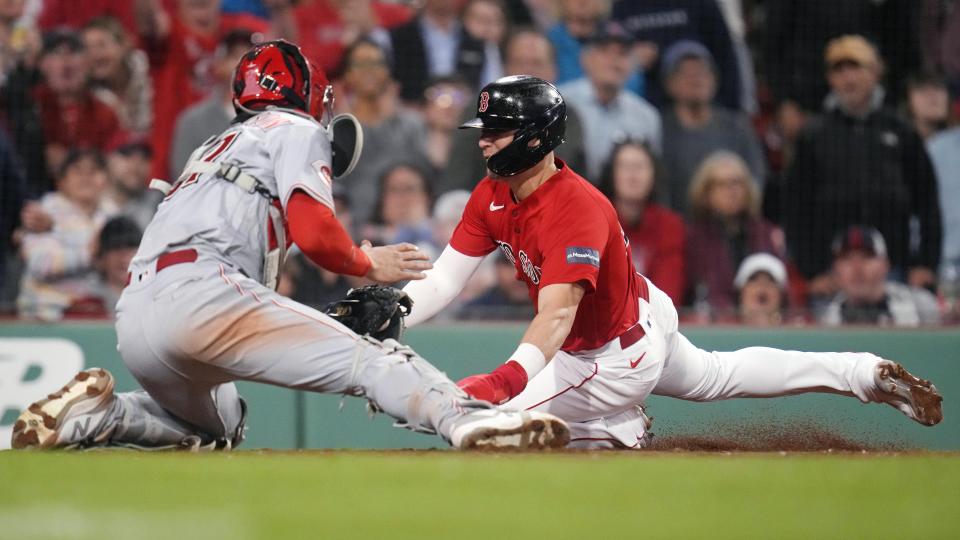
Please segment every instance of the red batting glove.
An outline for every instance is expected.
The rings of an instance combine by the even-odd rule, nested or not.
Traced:
[[[460,380],[457,385],[469,395],[473,398],[490,402],[496,404],[500,404],[508,400],[510,396],[503,388],[499,388],[495,380],[495,376],[491,374],[478,374]]]
[[[527,383],[527,373],[520,364],[511,360],[496,369],[491,373],[470,376],[458,382],[458,386],[472,397],[499,405],[508,401],[520,393],[525,387]]]

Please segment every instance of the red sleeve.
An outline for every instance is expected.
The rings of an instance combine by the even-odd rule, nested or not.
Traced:
[[[99,101],[96,97],[92,97],[94,104],[94,116],[96,119],[95,125],[89,126],[90,131],[87,134],[89,138],[102,152],[106,152],[109,144],[114,137],[121,128],[116,112],[108,105]]]
[[[45,0],[42,4],[42,10],[38,22],[39,27],[45,32],[57,27],[66,25],[65,14],[69,11],[62,6],[64,0]]]
[[[287,205],[287,220],[292,240],[310,260],[326,269],[336,273],[358,276],[365,276],[371,268],[371,262],[365,253],[355,245],[330,208],[298,189],[291,196]]]
[[[464,210],[462,217],[451,238],[450,245],[459,252],[469,256],[483,256],[488,254],[496,248],[496,244],[483,217],[482,209],[479,201],[488,199],[490,197],[480,197],[478,193],[487,191],[482,183],[473,192]]]
[[[177,61],[175,48],[177,44],[185,43],[191,37],[191,33],[181,22],[175,11],[166,10],[171,19],[171,23],[168,34],[164,36],[152,35],[140,35],[139,45],[147,54],[150,65],[151,75],[154,79],[154,87],[157,87],[157,79],[162,76],[159,72],[167,68],[168,64]],[[154,95],[155,100],[164,94]],[[187,68],[192,70],[192,65]]]
[[[654,234],[660,239],[657,251],[653,255],[652,260],[648,263],[649,271],[648,278],[652,281],[672,299],[675,305],[681,305],[686,287],[685,249],[686,239],[686,233],[682,218],[664,209],[662,213],[659,226],[654,227],[648,234]]]
[[[558,283],[584,283],[588,292],[595,290],[600,268],[600,262],[609,239],[610,231],[608,226],[604,226],[608,221],[599,205],[588,196],[571,197],[569,204],[564,206],[561,212],[552,213],[551,218],[541,230],[551,232],[543,241],[542,247],[543,259],[540,287]]]

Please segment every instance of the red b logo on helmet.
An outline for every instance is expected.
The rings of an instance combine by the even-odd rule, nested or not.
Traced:
[[[482,113],[486,111],[488,107],[489,103],[489,93],[485,91],[480,94],[480,98],[478,108],[478,112]]]

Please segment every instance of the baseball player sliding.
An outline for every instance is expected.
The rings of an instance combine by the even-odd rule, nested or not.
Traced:
[[[435,433],[456,447],[555,447],[565,445],[570,435],[564,422],[545,412],[509,412],[471,398],[432,365],[395,341],[360,337],[329,316],[280,296],[273,290],[290,240],[311,259],[329,270],[385,282],[421,278],[431,264],[410,244],[376,247],[355,245],[333,215],[332,178],[346,173],[355,164],[361,140],[355,118],[329,118],[333,96],[327,77],[290,42],[274,41],[257,46],[243,57],[235,72],[233,91],[237,117],[232,126],[197,149],[175,184],[154,181],[167,193],[130,266],[130,280],[117,305],[118,352],[144,391],[114,394],[114,378],[102,368],[82,371],[61,390],[31,405],[14,424],[13,448],[65,448],[116,445],[145,448],[232,448],[243,439],[246,409],[232,381],[245,380],[310,391],[362,396],[410,429]]]
[[[554,156],[553,150],[563,142],[567,107],[554,85],[530,76],[511,76],[489,83],[478,96],[477,117],[460,127],[480,129],[479,146],[490,174],[477,185],[452,238],[424,280],[412,282],[404,288],[416,306],[406,321],[411,326],[430,318],[456,296],[485,256],[499,247],[528,287],[537,312],[510,359],[491,373],[468,377],[458,384],[472,396],[500,404],[511,410],[549,412],[570,424],[572,446],[636,448],[646,445],[649,422],[639,406],[650,393],[695,401],[711,401],[737,397],[770,397],[812,392],[829,392],[892,405],[921,424],[934,425],[942,419],[941,397],[929,382],[914,377],[900,365],[868,353],[810,353],[755,347],[732,352],[709,352],[697,348],[678,331],[678,315],[669,297],[635,270],[615,209],[599,191]]]

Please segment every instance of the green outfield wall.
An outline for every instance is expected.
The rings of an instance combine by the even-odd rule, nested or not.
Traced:
[[[726,328],[688,328],[684,333],[696,344],[705,349],[728,350],[757,345],[811,351],[868,351],[904,362],[914,373],[933,380],[945,397],[943,423],[931,429],[915,424],[890,407],[864,404],[850,398],[831,395],[809,395],[770,399],[742,399],[713,403],[692,403],[654,396],[647,400],[657,436],[738,436],[771,426],[803,435],[811,424],[857,440],[915,448],[960,450],[960,405],[955,396],[960,395],[960,329],[909,331],[882,329],[827,330],[813,329],[762,329]],[[239,383],[240,392],[248,400],[250,413],[247,448],[426,448],[440,446],[440,439],[393,428],[390,419],[382,415],[369,416],[364,400],[301,393],[263,385]],[[0,324],[0,449],[9,446],[9,430],[20,408],[63,384],[78,368],[96,366],[106,367],[116,375],[119,391],[135,389],[135,382],[124,368],[116,350],[113,326],[104,322],[52,325],[8,323]],[[408,341],[415,349],[455,379],[494,368],[513,351],[524,327],[499,325],[431,326],[408,331]]]

